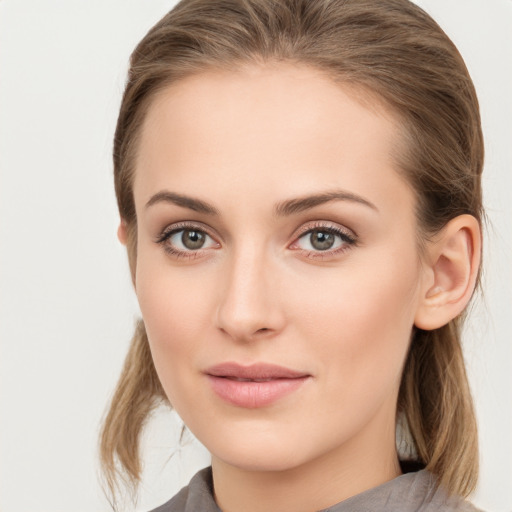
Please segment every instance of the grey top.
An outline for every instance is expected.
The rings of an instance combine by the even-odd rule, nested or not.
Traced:
[[[435,477],[425,469],[420,471],[404,474],[388,482],[349,498],[320,512],[480,512],[472,504],[456,497],[448,498],[446,494],[441,488],[437,487]],[[176,496],[166,503],[155,509],[151,512],[222,512],[214,501],[211,466],[200,471],[193,477],[188,486],[184,487]]]

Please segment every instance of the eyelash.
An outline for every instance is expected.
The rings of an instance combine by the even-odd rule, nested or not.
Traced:
[[[341,255],[347,251],[352,247],[357,245],[357,236],[352,232],[331,224],[323,222],[315,222],[315,223],[307,225],[300,229],[290,247],[296,244],[302,238],[316,231],[328,233],[340,238],[343,243],[340,247],[332,250],[327,250],[323,251],[319,250],[313,250],[293,249],[296,250],[302,250],[307,258],[314,259],[323,259],[330,258]]]
[[[316,223],[306,225],[295,235],[293,243],[287,246],[293,250],[302,251],[305,257],[312,259],[323,259],[338,256],[345,252],[358,243],[357,237],[350,230],[344,230],[329,223],[316,222]],[[195,230],[204,234],[213,240],[216,240],[203,225],[185,222],[183,222],[166,227],[157,238],[155,242],[163,246],[165,252],[177,259],[194,259],[200,256],[203,251],[209,249],[201,249],[184,251],[180,250],[168,243],[172,236],[182,231],[189,230]],[[308,250],[292,247],[301,239],[314,231],[325,232],[340,238],[343,243],[341,246],[333,250]]]
[[[166,253],[178,259],[194,259],[201,255],[201,249],[184,251],[178,249],[174,247],[168,242],[172,236],[182,231],[193,230],[203,233],[214,240],[214,237],[210,235],[205,226],[198,224],[186,222],[182,222],[166,227],[161,233],[155,241],[157,244],[161,244]]]

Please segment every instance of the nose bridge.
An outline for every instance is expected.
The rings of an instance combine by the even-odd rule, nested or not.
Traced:
[[[275,265],[267,251],[253,240],[233,249],[227,262],[217,314],[218,327],[235,339],[242,340],[247,340],[258,334],[277,332],[282,326],[282,317],[277,305],[277,276],[272,277],[275,272]]]

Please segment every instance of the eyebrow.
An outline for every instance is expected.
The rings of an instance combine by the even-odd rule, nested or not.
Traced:
[[[152,196],[146,204],[145,207],[147,208],[158,203],[169,203],[201,213],[212,215],[218,215],[218,210],[213,206],[207,202],[196,198],[168,191],[160,191]]]
[[[358,203],[377,211],[379,210],[374,204],[362,197],[351,192],[340,190],[334,190],[292,199],[286,200],[279,203],[274,207],[274,214],[277,216],[288,216],[308,210],[320,205],[333,201],[346,201]],[[180,194],[164,190],[153,195],[148,201],[144,207],[148,208],[158,203],[169,203],[201,213],[209,215],[219,215],[218,210],[211,204],[203,200]]]
[[[284,201],[279,203],[275,206],[274,211],[277,216],[287,216],[302,212],[320,205],[333,201],[348,201],[364,205],[378,212],[378,208],[372,203],[366,199],[358,195],[351,192],[340,190],[334,190]]]

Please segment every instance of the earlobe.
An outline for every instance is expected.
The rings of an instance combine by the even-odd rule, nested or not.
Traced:
[[[126,245],[127,241],[127,227],[126,223],[124,219],[121,219],[117,231],[117,236],[122,245]]]
[[[427,249],[426,277],[415,318],[415,326],[421,329],[430,330],[441,327],[459,315],[464,309],[470,300],[475,287],[480,263],[481,243],[481,233],[479,224],[475,217],[468,215],[461,215],[451,220],[443,229],[433,242],[429,242]]]

